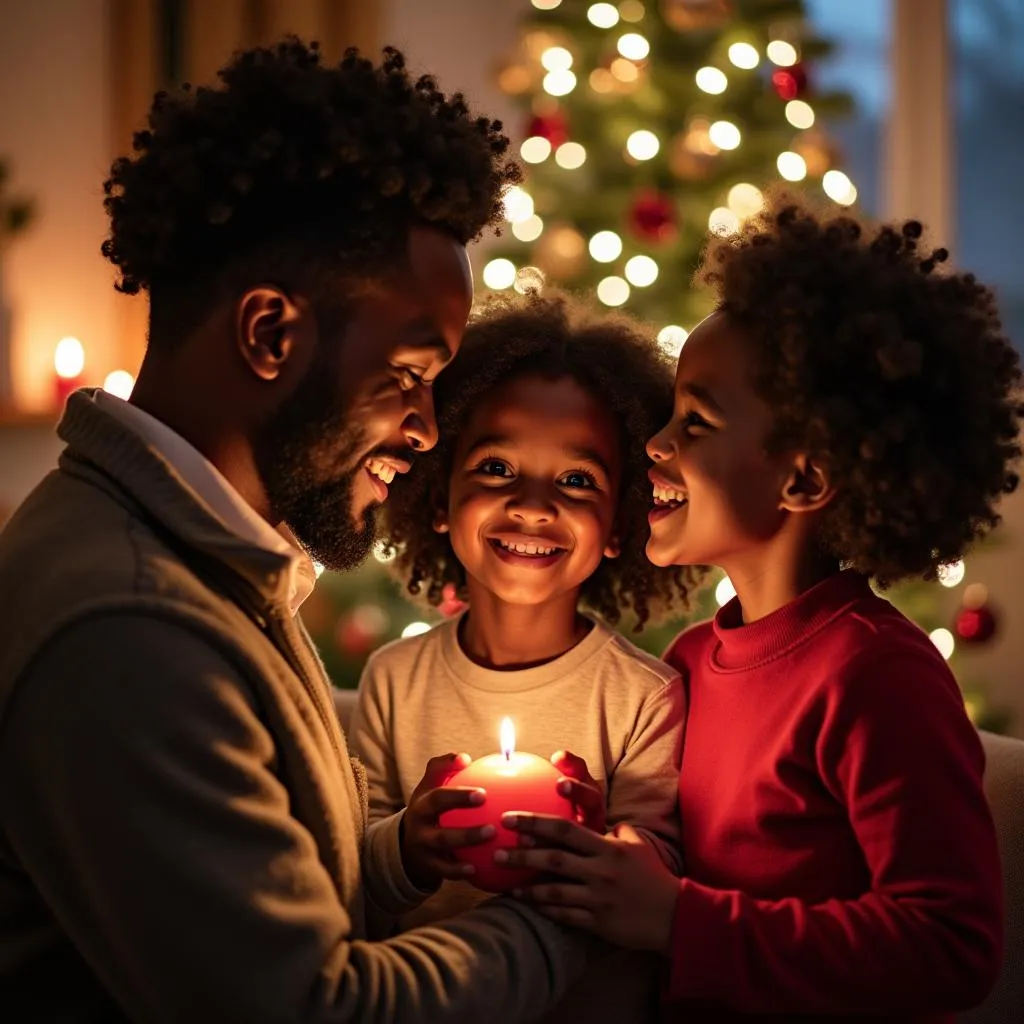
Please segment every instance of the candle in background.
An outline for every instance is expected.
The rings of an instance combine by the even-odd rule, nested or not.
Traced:
[[[82,376],[85,362],[84,348],[78,339],[70,336],[61,339],[56,346],[54,357],[54,401],[57,408],[62,409],[69,395],[84,383]]]
[[[132,375],[125,370],[117,369],[108,374],[104,381],[103,390],[108,393],[124,400],[129,400],[135,381]]]
[[[445,784],[450,786],[482,788],[486,791],[485,802],[480,806],[450,810],[441,815],[439,820],[442,827],[473,827],[488,824],[495,825],[496,835],[492,840],[475,846],[459,848],[454,851],[459,860],[474,865],[474,874],[467,879],[475,886],[489,892],[502,892],[528,883],[537,872],[505,867],[494,863],[494,854],[497,849],[516,847],[519,840],[519,834],[502,826],[501,815],[511,811],[525,811],[574,819],[573,804],[557,792],[557,781],[562,775],[549,761],[537,755],[515,751],[515,731],[512,721],[507,717],[502,720],[500,731],[501,753],[482,757],[452,775]]]

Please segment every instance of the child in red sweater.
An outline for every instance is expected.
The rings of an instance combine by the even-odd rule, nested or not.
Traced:
[[[648,555],[656,564],[715,564],[729,573],[738,594],[713,620],[682,633],[666,653],[688,688],[689,710],[679,791],[688,878],[675,880],[626,828],[609,838],[523,814],[514,817],[527,843],[558,843],[562,848],[515,851],[506,858],[564,876],[523,893],[556,920],[590,929],[623,945],[660,950],[669,959],[668,1019],[721,1021],[746,1016],[940,1021],[984,999],[1000,969],[1002,936],[1001,872],[994,829],[982,789],[983,753],[953,677],[931,641],[868,585],[935,573],[997,522],[996,502],[1016,485],[1021,377],[1017,355],[1001,331],[992,294],[967,274],[934,274],[946,251],[920,252],[917,222],[869,231],[847,217],[824,217],[779,196],[735,237],[712,241],[700,276],[717,294],[717,311],[693,331],[678,360],[674,417],[649,443],[654,494]]]

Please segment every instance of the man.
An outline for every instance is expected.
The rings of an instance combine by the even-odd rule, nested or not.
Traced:
[[[73,394],[59,428],[67,450],[0,535],[0,778],[0,1007],[10,1019],[80,1021],[426,1021],[529,1018],[551,1003],[579,964],[580,948],[551,924],[512,902],[497,901],[455,922],[376,943],[365,940],[366,911],[400,912],[423,898],[401,868],[399,815],[364,845],[365,791],[331,709],[329,683],[295,613],[313,585],[313,558],[335,570],[358,565],[373,541],[373,511],[396,473],[436,440],[430,384],[457,350],[473,297],[465,243],[499,219],[501,192],[518,177],[499,124],[470,117],[461,97],[445,98],[428,78],[413,83],[395,51],[377,68],[352,52],[335,68],[295,40],[239,55],[221,74],[222,88],[155,97],[148,129],[135,135],[133,156],[115,161],[106,190],[112,229],[103,251],[120,272],[119,290],[149,292],[149,346],[130,405],[98,391]]]

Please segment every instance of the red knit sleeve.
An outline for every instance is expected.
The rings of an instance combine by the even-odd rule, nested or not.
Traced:
[[[1002,941],[1001,873],[995,830],[982,788],[984,753],[947,666],[922,651],[904,651],[886,660],[871,659],[838,676],[833,690],[828,691],[816,748],[822,783],[846,808],[871,876],[870,891],[854,899],[834,899],[814,905],[795,899],[767,901],[682,880],[675,913],[670,999],[707,999],[747,1011],[795,1013],[948,1013],[978,1004],[990,990],[999,971]]]

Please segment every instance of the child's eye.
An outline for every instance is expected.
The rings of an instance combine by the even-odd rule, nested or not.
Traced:
[[[478,464],[476,471],[486,476],[498,477],[501,478],[513,475],[507,463],[499,459],[493,458],[487,458]]]
[[[582,470],[573,470],[563,475],[559,482],[564,486],[575,489],[591,489],[597,487],[594,478],[588,473]]]
[[[711,424],[698,413],[692,411],[683,416],[683,428],[688,433],[701,432],[699,431],[711,429]]]
[[[423,377],[407,367],[397,367],[399,385],[402,391],[406,391],[411,390],[416,387],[426,385]]]

